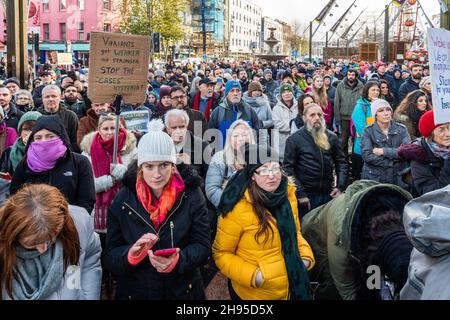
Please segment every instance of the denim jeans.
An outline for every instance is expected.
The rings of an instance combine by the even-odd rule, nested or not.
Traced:
[[[300,220],[309,212],[314,209],[320,206],[329,202],[332,198],[329,193],[326,193],[322,194],[310,194],[306,196],[309,198],[310,204],[310,209],[306,206],[299,205],[299,216]]]

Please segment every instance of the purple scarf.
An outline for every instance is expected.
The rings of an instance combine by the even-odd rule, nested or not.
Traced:
[[[30,169],[34,172],[38,173],[50,170],[54,168],[57,161],[60,158],[66,153],[67,149],[63,142],[60,138],[50,140],[46,141],[40,141],[32,142],[29,147],[27,153],[27,164]]]

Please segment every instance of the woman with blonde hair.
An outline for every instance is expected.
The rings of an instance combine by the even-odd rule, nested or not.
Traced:
[[[101,248],[99,239],[94,231],[92,219],[84,208],[69,205],[63,194],[57,188],[44,184],[36,184],[25,186],[9,199],[0,212],[0,281],[2,285],[1,300],[100,300],[100,287],[102,271],[100,265]]]
[[[236,120],[227,131],[227,135],[224,150],[216,153],[211,160],[206,177],[205,184],[206,195],[210,202],[217,208],[224,188],[229,178],[237,171],[244,167],[245,163],[240,153],[240,148],[246,143],[255,143],[255,138],[252,130],[248,123],[242,120]]]

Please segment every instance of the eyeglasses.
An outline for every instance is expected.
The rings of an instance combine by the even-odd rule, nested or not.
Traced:
[[[281,173],[281,167],[276,167],[269,169],[267,168],[261,169],[259,172],[257,171],[254,172],[260,176],[265,177],[272,175],[276,175],[280,173]]]
[[[177,96],[171,97],[171,99],[176,100],[181,100],[187,97],[185,96],[187,95],[180,95],[182,96]]]

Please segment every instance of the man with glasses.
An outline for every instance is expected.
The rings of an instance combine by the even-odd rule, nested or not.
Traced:
[[[201,139],[203,138],[203,134],[207,128],[207,122],[203,113],[197,110],[194,110],[189,107],[187,91],[183,87],[179,86],[176,86],[171,89],[170,96],[173,109],[180,109],[186,111],[189,117],[190,121],[189,120],[188,130],[192,132],[195,136]]]
[[[297,188],[297,197],[299,200],[299,214],[301,218],[311,210],[327,202],[341,194],[345,189],[347,183],[348,173],[348,165],[339,144],[338,137],[332,132],[326,129],[322,108],[316,104],[311,104],[305,107],[303,114],[303,118],[305,125],[287,139],[283,165],[284,169],[289,176],[294,177]],[[337,178],[337,184],[335,187],[334,171],[336,172]]]

